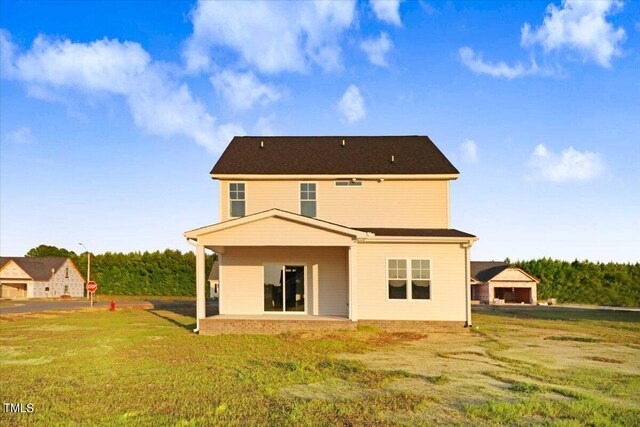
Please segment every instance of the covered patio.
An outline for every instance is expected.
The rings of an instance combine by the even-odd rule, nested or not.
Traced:
[[[355,329],[357,319],[355,307],[356,279],[355,256],[357,240],[365,237],[368,233],[274,209],[187,232],[185,236],[196,248],[197,330],[203,334],[238,333],[279,333],[292,330],[337,329]],[[205,313],[205,253],[207,249],[217,253],[219,270],[219,313]]]

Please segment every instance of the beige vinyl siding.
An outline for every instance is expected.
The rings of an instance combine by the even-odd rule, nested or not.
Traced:
[[[357,256],[357,278],[358,282],[357,301],[358,319],[392,320],[466,321],[465,266],[465,250],[458,244],[439,243],[427,244],[381,243],[366,243],[358,245]],[[387,262],[388,258],[399,259],[431,259],[431,300],[388,300],[387,275]]]
[[[422,228],[449,228],[449,211],[448,180],[385,180],[381,182],[377,180],[363,180],[363,186],[335,187],[335,180],[314,180],[308,181],[290,180],[263,181],[245,181],[246,201],[246,211],[247,215],[275,208],[295,213],[300,213],[300,192],[299,183],[304,182],[315,182],[317,186],[317,218],[347,226],[356,227]],[[238,181],[220,181],[221,200],[220,207],[221,222],[229,219],[229,183]]]
[[[346,316],[348,312],[347,302],[348,296],[347,248],[341,247],[226,247],[220,268],[220,314],[262,314],[264,310],[263,264],[280,263],[284,265],[306,265],[305,275],[306,285],[305,294],[307,313],[317,315],[331,315]]]
[[[280,218],[269,217],[248,223],[214,232],[209,236],[198,237],[198,243],[215,246],[225,246],[229,245],[238,246],[339,246],[352,244],[352,237],[341,234],[317,228]]]

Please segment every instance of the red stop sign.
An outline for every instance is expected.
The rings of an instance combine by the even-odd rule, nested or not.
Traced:
[[[96,291],[98,286],[96,282],[92,281],[89,281],[86,286],[87,291],[90,292],[94,292]]]

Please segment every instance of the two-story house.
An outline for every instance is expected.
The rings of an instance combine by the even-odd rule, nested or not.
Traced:
[[[199,333],[274,332],[290,329],[352,328],[358,323],[396,330],[438,325],[461,326],[471,324],[470,297],[470,248],[477,237],[450,227],[449,184],[460,176],[458,171],[427,136],[361,136],[323,137],[234,137],[212,170],[210,176],[220,184],[220,222],[183,233],[196,248],[197,316]],[[205,248],[213,251],[218,255],[219,315],[207,317],[205,311]]]

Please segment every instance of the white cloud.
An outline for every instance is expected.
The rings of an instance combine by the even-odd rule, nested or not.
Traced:
[[[275,123],[276,121],[276,114],[271,114],[267,116],[261,116],[258,120],[255,126],[255,133],[258,135],[269,136],[281,134],[278,130]]]
[[[238,110],[246,110],[252,108],[256,103],[264,105],[270,102],[276,101],[281,98],[281,94],[275,87],[261,83],[258,79],[252,72],[238,73],[229,70],[225,70],[211,77],[210,81],[218,92],[223,95],[229,104],[234,108]]]
[[[522,28],[521,42],[523,46],[532,46],[539,43],[547,51],[560,50],[564,48],[580,52],[585,60],[590,59],[604,67],[610,67],[612,57],[622,55],[621,43],[625,40],[625,32],[623,28],[614,26],[611,22],[607,21],[607,16],[617,13],[622,7],[622,2],[617,0],[595,1],[586,1],[564,0],[560,8],[553,4],[548,5],[542,25],[533,30],[529,23],[525,23]]]
[[[399,11],[400,4],[400,0],[368,0],[371,7],[378,20],[392,24],[400,27],[402,24]]]
[[[5,140],[10,143],[19,144],[24,144],[33,143],[34,139],[30,128],[25,126],[26,127],[21,127],[9,132],[5,136]]]
[[[341,68],[341,51],[339,43],[342,33],[353,24],[355,13],[355,1],[248,2],[200,1],[191,12],[191,20],[193,24],[193,32],[185,45],[184,55],[188,70],[195,72],[209,69],[212,65],[210,57],[213,46],[223,46],[236,51],[244,62],[257,68],[263,72],[276,72],[285,71],[304,72],[314,63],[327,71]]]
[[[437,11],[437,9],[425,1],[423,0],[419,0],[419,3],[424,12],[428,14],[429,15],[435,14]]]
[[[541,180],[561,183],[570,182],[585,182],[593,180],[601,176],[605,169],[605,164],[600,154],[588,151],[580,152],[571,147],[564,150],[559,154],[554,153],[541,144],[535,148],[530,160],[530,165],[534,172],[531,178]]]
[[[358,88],[352,84],[347,89],[338,103],[338,109],[348,123],[353,123],[363,119],[366,117],[366,110],[363,98]]]
[[[459,55],[462,63],[472,71],[478,74],[484,74],[496,77],[502,77],[507,79],[511,79],[528,75],[544,73],[542,71],[533,60],[529,66],[525,66],[520,62],[510,65],[502,61],[495,63],[484,60],[481,54],[476,54],[470,47],[463,47],[459,49]]]
[[[14,60],[15,52],[15,46],[12,41],[10,33],[4,29],[0,28],[0,74],[4,77],[10,77],[15,73],[15,69],[13,64]]]
[[[467,163],[478,163],[477,145],[475,141],[468,139],[461,144],[460,149],[462,160]]]
[[[370,38],[365,40],[360,44],[360,48],[366,53],[369,60],[372,64],[380,66],[387,66],[386,55],[394,45],[386,33],[382,32],[379,38]]]
[[[147,133],[164,137],[185,136],[215,152],[227,143],[231,133],[244,134],[242,128],[234,124],[217,125],[215,118],[208,114],[204,105],[193,97],[188,87],[173,78],[169,65],[153,61],[149,54],[137,43],[105,39],[87,43],[74,43],[69,40],[53,40],[39,35],[29,50],[22,54],[16,53],[15,45],[11,44],[13,54],[7,67],[13,71],[4,77],[17,80],[26,84],[30,94],[44,98],[54,99],[57,93],[67,90],[77,91],[88,95],[105,93],[124,97],[129,106],[136,125]]]
[[[15,57],[16,78],[34,84],[44,84],[56,87],[65,87],[72,86],[84,90],[104,90],[119,94],[126,94],[141,74],[148,70],[151,60],[150,56],[138,43],[126,42],[122,43],[116,40],[103,39],[88,43],[73,43],[69,40],[53,40],[39,35],[34,41],[30,50],[23,54]]]

